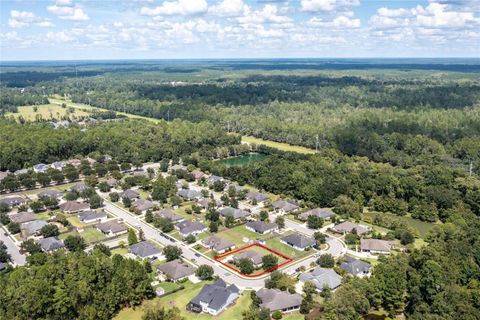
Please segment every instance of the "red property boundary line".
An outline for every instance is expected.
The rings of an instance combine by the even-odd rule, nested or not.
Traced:
[[[223,254],[216,257],[214,260],[220,263],[226,267],[242,275],[249,278],[254,278],[262,276],[275,270],[281,267],[294,261],[294,259],[287,256],[283,254],[264,245],[257,242],[247,246],[240,248],[234,250]],[[274,267],[268,269],[258,274],[249,275],[243,273],[239,270],[221,261],[220,260],[230,255],[234,254],[238,252],[243,251],[254,246],[258,246],[279,256],[287,260],[286,261]]]

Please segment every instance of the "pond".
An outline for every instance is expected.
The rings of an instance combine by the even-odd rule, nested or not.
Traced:
[[[249,153],[240,156],[228,158],[229,159],[219,160],[218,162],[225,165],[227,167],[238,166],[242,167],[247,165],[253,162],[261,160],[267,156],[265,154],[255,153]]]

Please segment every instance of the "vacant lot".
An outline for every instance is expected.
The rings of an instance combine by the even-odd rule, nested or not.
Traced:
[[[35,121],[37,117],[41,117],[41,119],[48,120],[58,120],[63,117],[67,116],[71,119],[78,117],[85,116],[89,114],[83,110],[73,109],[73,112],[69,112],[69,108],[63,108],[57,104],[47,104],[49,105],[27,106],[20,106],[17,113],[7,113],[6,116],[13,116],[16,120],[21,116],[28,121]],[[37,111],[34,110],[36,106]]]
[[[239,247],[245,246],[249,242],[245,242],[244,239],[249,240],[264,239],[272,236],[271,234],[263,235],[250,231],[246,229],[245,225],[241,225],[230,229],[227,229],[221,232],[217,233],[217,235],[234,243]]]
[[[265,140],[258,138],[250,136],[242,136],[242,142],[245,142],[250,144],[265,145],[269,147],[284,151],[288,151],[306,154],[314,154],[316,150],[308,148],[299,146],[298,146],[267,140]]]

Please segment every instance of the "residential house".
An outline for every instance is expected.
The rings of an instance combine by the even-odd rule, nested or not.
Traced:
[[[307,237],[302,234],[298,233],[295,233],[288,235],[281,238],[281,242],[293,247],[294,248],[298,250],[304,250],[307,248],[314,246],[316,244],[316,240],[311,237]]]
[[[226,208],[222,208],[219,212],[223,217],[227,217],[229,215],[234,216],[232,217],[236,220],[239,219],[243,219],[250,215],[251,213],[247,211],[236,208],[230,207],[224,207]]]
[[[318,291],[322,291],[323,289],[327,287],[333,290],[340,286],[342,280],[341,276],[332,269],[318,267],[311,272],[303,273],[300,274],[299,279],[301,282],[305,282],[309,281],[313,283]]]
[[[105,181],[110,187],[115,188],[119,185],[119,181],[118,180],[114,178],[111,178]]]
[[[139,198],[139,196],[140,196],[138,192],[131,189],[128,189],[120,193],[120,198],[127,198],[131,200]]]
[[[65,202],[60,204],[59,206],[62,211],[66,213],[69,213],[81,211],[89,209],[89,204],[76,201],[67,201]]]
[[[357,234],[358,235],[362,235],[369,232],[370,230],[368,227],[353,223],[349,221],[345,221],[337,225],[332,228],[332,231],[343,234],[350,233],[355,229]]]
[[[245,258],[251,260],[255,268],[257,268],[261,267],[263,255],[256,251],[252,250],[245,250],[233,255],[232,259],[234,264],[239,264],[240,260]]]
[[[330,219],[330,218],[335,215],[331,212],[323,209],[318,208],[314,208],[314,209],[309,210],[299,214],[298,218],[301,220],[305,221],[309,218],[308,217],[313,215],[314,216],[319,217],[325,219]]]
[[[195,190],[189,189],[182,189],[177,192],[177,195],[181,197],[186,200],[190,200],[199,199],[202,197],[201,193]]]
[[[83,183],[79,183],[71,187],[71,190],[76,192],[81,193],[88,189],[89,189],[89,187]]]
[[[58,199],[62,197],[63,193],[59,191],[55,190],[46,190],[37,194],[37,196],[38,198],[43,197],[48,197],[54,199]]]
[[[139,258],[144,259],[146,258],[151,259],[157,258],[162,255],[161,254],[161,250],[153,244],[147,241],[143,241],[129,246],[129,251],[133,254]]]
[[[10,220],[13,222],[21,224],[24,223],[36,220],[37,218],[35,214],[28,212],[20,212],[18,213],[9,215]]]
[[[207,180],[207,183],[210,184],[214,184],[216,182],[223,182],[227,181],[223,178],[215,175],[211,175]]]
[[[286,291],[282,291],[278,289],[272,289],[262,288],[256,292],[256,296],[263,302],[258,307],[268,309],[272,312],[277,311],[286,312],[290,312],[294,311],[299,310],[300,306],[302,302],[302,296],[296,293],[292,294]]]
[[[220,254],[232,249],[236,247],[234,243],[230,241],[215,235],[212,236],[207,238],[201,241],[202,245],[210,249],[215,251]]]
[[[56,161],[51,164],[51,168],[58,170],[63,170],[63,169],[66,165],[67,164],[63,161]]]
[[[41,249],[45,252],[51,252],[65,247],[64,243],[60,240],[55,237],[49,237],[41,239],[40,238],[39,242]]]
[[[232,183],[227,186],[226,190],[228,190],[233,187],[235,191],[237,194],[243,192],[244,190],[245,189],[237,184],[233,183]]]
[[[187,167],[183,165],[179,164],[175,164],[170,167],[170,171],[175,171],[180,170],[187,171]]]
[[[346,261],[341,264],[340,267],[342,269],[348,273],[354,276],[361,277],[369,277],[371,273],[372,266],[368,263],[358,259],[356,259],[352,257],[347,256]]]
[[[266,201],[269,200],[269,197],[265,194],[258,192],[248,192],[245,197],[251,201],[255,200],[257,204],[262,204]]]
[[[195,273],[195,268],[188,264],[177,259],[158,266],[157,265],[157,270],[162,274],[168,279],[174,281],[178,281],[183,279]]]
[[[115,221],[106,221],[108,222],[101,223],[96,225],[96,229],[103,233],[104,234],[108,237],[114,237],[128,232],[128,228],[125,226]]]
[[[47,171],[49,167],[47,164],[39,163],[41,164],[37,164],[33,166],[33,168],[34,172],[38,173],[42,172],[42,173]]]
[[[175,227],[183,237],[185,237],[191,234],[194,235],[207,231],[207,227],[203,224],[197,221],[185,220],[182,221],[175,224]]]
[[[236,300],[239,296],[239,289],[233,284],[228,286],[221,278],[210,284],[205,284],[197,296],[190,301],[187,306],[187,310],[198,313],[203,312],[208,313],[214,316],[218,315]]]
[[[81,160],[77,159],[69,159],[71,160],[67,160],[66,163],[75,166],[73,167],[77,167],[81,165]]]
[[[6,203],[8,206],[12,208],[17,206],[25,204],[27,202],[26,199],[23,198],[18,196],[11,196],[13,197],[9,197],[0,199],[0,202]]]
[[[197,205],[203,209],[204,210],[208,210],[212,205],[214,208],[218,208],[222,206],[221,202],[215,200],[211,198],[202,198],[198,200]]]
[[[153,208],[154,204],[154,203],[148,200],[141,199],[137,199],[133,204],[132,207],[138,210],[143,213],[152,208]]]
[[[298,207],[296,204],[289,202],[285,200],[277,200],[272,203],[272,207],[279,213],[283,214],[287,214],[292,213],[299,209],[299,205]]]
[[[14,173],[15,176],[18,176],[24,174],[26,174],[30,171],[27,169],[18,169],[20,170],[16,170]]]
[[[199,170],[196,170],[192,171],[192,174],[197,181],[201,179],[205,174],[201,171]]]
[[[42,220],[36,220],[27,222],[21,224],[21,233],[24,238],[27,238],[33,236],[37,236],[42,228],[48,224],[46,221]]]
[[[278,231],[278,225],[275,223],[266,223],[262,221],[252,221],[246,223],[246,228],[251,231],[254,232],[261,234],[266,234]]]
[[[175,223],[178,222],[183,221],[184,219],[183,217],[175,213],[173,210],[169,209],[161,209],[158,214],[159,217],[165,218],[170,220]]]
[[[84,211],[78,214],[77,215],[78,219],[83,223],[87,223],[85,224],[96,222],[103,222],[107,220],[108,218],[107,214],[103,211],[99,211],[89,210],[88,211]]]
[[[380,254],[389,254],[392,247],[394,243],[393,241],[382,240],[378,239],[361,239],[360,242],[360,250],[363,252],[375,253]]]

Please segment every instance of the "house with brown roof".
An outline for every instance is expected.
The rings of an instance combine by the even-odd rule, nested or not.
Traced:
[[[234,255],[233,255],[232,259],[234,264],[238,264],[241,260],[245,258],[250,260],[253,264],[255,268],[257,268],[261,267],[263,255],[256,251],[252,250],[245,250],[247,251],[242,251]]]
[[[22,224],[23,223],[36,220],[37,218],[35,214],[28,212],[23,212],[25,211],[9,215],[10,220],[13,222]]]
[[[169,209],[161,209],[157,214],[159,217],[168,219],[175,223],[178,222],[182,221],[185,219],[180,215],[176,214],[173,210]]]
[[[291,312],[295,311],[299,309],[303,299],[302,296],[296,293],[295,294],[291,294],[286,291],[282,291],[278,289],[269,289],[263,288],[256,292],[256,296],[263,302],[259,305],[261,309],[262,308],[268,309],[273,312],[278,310],[282,312]]]
[[[86,203],[75,201],[67,201],[59,205],[60,208],[63,212],[68,213],[76,212],[86,210],[90,208],[88,204]]]
[[[202,245],[209,249],[216,251],[218,253],[223,253],[226,251],[231,250],[235,248],[235,244],[232,242],[216,235],[207,238],[201,241]]]
[[[351,233],[355,228],[357,235],[362,235],[369,232],[370,230],[368,227],[353,223],[349,221],[345,221],[333,227],[331,230],[337,233],[338,233],[344,234]]]
[[[272,206],[278,213],[283,214],[287,214],[292,213],[298,210],[299,208],[299,206],[291,202],[284,200],[277,200],[272,203]]]
[[[97,224],[95,228],[104,234],[108,237],[114,237],[128,232],[128,228],[125,226],[115,221],[106,221],[108,222]]]
[[[363,252],[375,253],[380,254],[390,254],[390,251],[394,243],[393,241],[382,240],[378,239],[361,239],[360,242],[360,250]]]
[[[195,273],[195,268],[188,264],[177,259],[158,266],[157,265],[157,270],[162,274],[168,279],[174,281],[178,281],[183,279]]]

